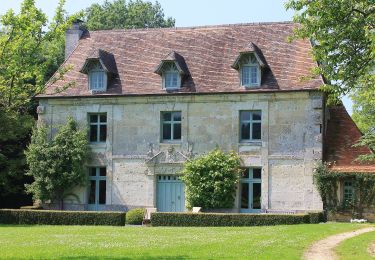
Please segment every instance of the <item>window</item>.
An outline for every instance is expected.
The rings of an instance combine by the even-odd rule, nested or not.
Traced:
[[[240,178],[240,204],[241,212],[248,212],[246,213],[255,212],[259,212],[261,209],[261,195],[262,191],[261,184],[261,172],[262,172],[261,168],[247,168],[244,169]]]
[[[107,131],[107,116],[104,112],[100,114],[89,114],[89,131],[90,129],[89,138],[90,142],[104,142],[106,141]]]
[[[254,55],[250,53],[250,55],[244,57],[241,64],[241,85],[247,87],[255,86],[259,86],[260,84],[260,72],[259,65]]]
[[[350,205],[353,200],[353,198],[354,190],[352,181],[344,181],[343,200],[344,207],[345,206],[350,206]]]
[[[181,112],[163,112],[161,113],[162,121],[161,127],[162,137],[162,141],[177,141],[181,140]]]
[[[88,199],[89,209],[94,210],[100,210],[99,205],[103,205],[106,204],[106,168],[104,167],[91,167],[93,168],[89,168],[89,178]]]
[[[261,111],[240,111],[240,141],[244,141],[261,140]]]
[[[181,80],[180,77],[179,73],[174,63],[172,63],[168,65],[163,72],[163,84],[165,89],[175,89],[180,87]]]
[[[100,64],[101,63],[98,63],[92,67],[89,72],[89,86],[90,90],[102,91],[107,89],[107,75],[105,71],[102,68]]]

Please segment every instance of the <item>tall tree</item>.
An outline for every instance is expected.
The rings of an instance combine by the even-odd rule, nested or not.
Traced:
[[[375,6],[373,1],[365,0],[289,0],[286,4],[286,9],[294,9],[296,13],[293,20],[301,25],[295,31],[294,38],[306,38],[310,39],[314,42],[313,51],[314,58],[321,64],[315,72],[324,75],[328,82],[323,89],[329,92],[332,101],[344,94],[348,94],[352,90],[359,88],[373,88],[375,84],[375,76],[373,72],[375,65]]]
[[[175,25],[175,21],[172,17],[165,18],[164,12],[161,6],[158,2],[154,4],[150,2],[139,0],[126,2],[125,0],[114,0],[113,2],[105,1],[102,5],[98,4],[94,4],[86,9],[85,16],[86,24],[89,30],[105,30],[112,29],[135,28],[145,28],[168,27],[172,27]]]
[[[4,206],[3,202],[8,200],[3,197],[22,192],[25,179],[24,174],[26,167],[25,157],[23,152],[29,140],[35,119],[35,102],[32,98],[43,91],[45,83],[58,67],[63,60],[63,49],[65,30],[76,16],[68,18],[64,9],[64,0],[60,0],[54,18],[49,23],[46,15],[35,6],[35,0],[24,0],[18,14],[11,10],[0,16],[0,144],[0,196],[0,207]]]

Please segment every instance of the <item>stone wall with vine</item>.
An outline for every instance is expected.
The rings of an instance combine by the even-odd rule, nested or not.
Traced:
[[[351,210],[352,216],[356,218],[362,218],[364,210],[375,207],[375,173],[363,173],[351,172],[351,173],[331,171],[326,164],[322,164],[315,168],[314,180],[318,190],[322,198],[325,210],[335,213],[335,212]],[[344,180],[348,180],[352,181],[354,190],[353,199],[349,204],[345,205],[343,203],[340,199],[340,194],[338,193],[339,187]]]

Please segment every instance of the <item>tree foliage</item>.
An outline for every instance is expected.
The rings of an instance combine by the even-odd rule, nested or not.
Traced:
[[[41,125],[33,130],[32,140],[26,152],[26,157],[29,168],[27,174],[34,178],[34,182],[26,186],[27,192],[32,194],[34,199],[43,201],[50,200],[59,202],[61,207],[64,197],[69,194],[72,188],[84,185],[86,181],[86,176],[84,164],[88,156],[88,143],[86,131],[79,130],[74,120],[69,118],[67,124],[61,127],[53,138],[48,139],[46,126]]]
[[[152,2],[139,0],[126,2],[125,0],[114,0],[113,2],[105,1],[102,5],[98,4],[94,4],[87,8],[85,14],[86,20],[86,24],[89,30],[105,30],[112,29],[135,28],[145,28],[168,27],[172,27],[175,25],[175,21],[172,17],[165,18],[163,10],[157,1],[154,5]]]
[[[314,175],[315,183],[323,201],[324,208],[329,211],[335,212],[350,209],[354,218],[363,218],[364,209],[372,207],[375,205],[375,175],[370,173],[346,173],[331,171],[328,168],[326,164],[320,164],[315,170]],[[340,203],[338,192],[338,186],[345,180],[352,180],[354,188],[353,200],[347,205],[344,204],[342,200]]]
[[[314,72],[324,75],[329,83],[322,88],[332,95],[330,95],[331,101],[344,94],[348,93],[352,90],[358,88],[374,88],[375,82],[375,76],[373,73],[375,62],[375,6],[372,1],[364,0],[289,0],[286,5],[286,9],[293,9],[297,12],[294,17],[294,21],[300,24],[293,37],[294,38],[305,38],[310,39],[314,42],[313,51],[314,58],[320,63],[320,67]]]
[[[229,208],[233,207],[235,195],[236,185],[238,183],[240,170],[240,160],[237,154],[233,152],[227,154],[220,150],[216,149],[207,154],[187,162],[186,162],[184,166],[182,179],[186,185],[187,208],[198,207],[202,207],[206,209]]]

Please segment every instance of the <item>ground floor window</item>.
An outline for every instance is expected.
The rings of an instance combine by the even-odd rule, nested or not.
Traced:
[[[261,208],[261,188],[262,172],[261,168],[245,168],[241,176],[240,183],[240,204],[241,212],[260,212]]]
[[[101,210],[102,205],[106,205],[106,168],[104,167],[90,167],[89,170],[89,178],[88,199],[88,205],[89,210]]]
[[[346,207],[350,206],[353,200],[354,196],[353,197],[354,191],[353,182],[350,180],[345,180],[343,184],[343,203],[345,207]]]

